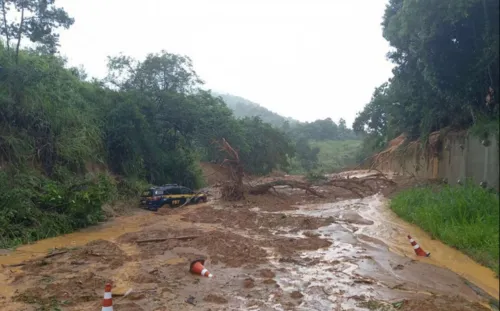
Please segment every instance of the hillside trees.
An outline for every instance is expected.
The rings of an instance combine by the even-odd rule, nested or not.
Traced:
[[[386,141],[402,133],[406,133],[411,137],[424,137],[431,132],[449,126],[456,128],[467,128],[485,120],[494,120],[498,127],[498,101],[490,93],[497,94],[499,89],[499,3],[494,0],[449,0],[441,1],[391,0],[386,9],[383,22],[383,34],[394,49],[387,55],[396,66],[393,71],[394,76],[385,84],[376,89],[370,102],[355,120],[353,127],[356,131],[368,133],[372,139]]]
[[[140,61],[122,55],[109,58],[109,77],[103,81],[88,79],[83,68],[68,68],[64,60],[55,54],[58,38],[54,32],[56,28],[70,26],[72,20],[61,21],[68,14],[54,6],[54,1],[47,2],[47,7],[43,7],[44,1],[12,1],[0,2],[2,13],[0,52],[0,247],[6,247],[72,231],[102,221],[104,216],[101,206],[105,203],[129,195],[134,196],[148,184],[179,183],[192,187],[201,187],[202,178],[198,163],[200,159],[222,161],[223,156],[213,142],[225,137],[238,150],[249,173],[266,173],[274,168],[287,166],[288,157],[293,156],[294,148],[285,135],[259,119],[237,120],[223,101],[200,88],[203,82],[197,75],[189,58],[164,51],[150,55]],[[22,29],[21,37],[30,38],[39,49],[13,48],[14,30]],[[10,20],[10,11],[20,6],[25,6],[24,26]]]
[[[123,106],[123,113],[135,114],[130,107],[135,106],[135,110],[141,113],[145,119],[148,136],[139,140],[150,147],[137,148],[132,143],[128,146],[123,146],[126,142],[123,132],[112,126],[108,131],[109,143],[121,146],[121,152],[110,152],[121,157],[124,149],[131,151],[126,154],[130,159],[110,162],[126,164],[133,159],[140,159],[133,167],[139,168],[141,162],[145,166],[135,173],[145,177],[151,182],[162,183],[167,181],[167,171],[158,171],[164,161],[170,161],[168,165],[170,174],[174,174],[174,180],[181,180],[188,185],[193,176],[189,177],[181,170],[186,164],[181,165],[176,161],[191,161],[197,151],[207,159],[221,161],[223,157],[214,141],[221,138],[225,138],[238,149],[246,170],[252,173],[267,173],[278,166],[286,168],[288,158],[294,151],[287,139],[275,129],[258,119],[246,120],[235,120],[232,114],[223,101],[215,97],[210,92],[199,89],[203,82],[196,74],[189,58],[162,51],[158,54],[149,54],[142,63],[123,56],[108,59],[110,72],[107,81],[118,88],[128,98],[134,98]],[[147,171],[149,176],[140,173],[140,170]],[[119,172],[124,172],[124,168],[119,168]],[[141,118],[136,122],[143,122]],[[179,171],[175,173],[178,166]]]
[[[46,53],[54,54],[59,44],[59,34],[56,32],[58,28],[62,27],[67,29],[74,23],[74,19],[70,17],[65,10],[56,6],[55,1],[39,0],[0,0],[0,7],[1,12],[0,19],[0,33],[5,39],[5,47],[9,51],[11,47],[15,49],[15,61],[18,62],[21,42],[24,37],[28,38],[31,42],[35,44],[36,50]],[[15,19],[11,11],[15,11],[19,17]]]

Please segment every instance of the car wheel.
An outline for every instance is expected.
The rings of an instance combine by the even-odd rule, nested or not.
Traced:
[[[196,204],[202,203],[206,202],[206,199],[202,197],[201,197],[196,200]]]

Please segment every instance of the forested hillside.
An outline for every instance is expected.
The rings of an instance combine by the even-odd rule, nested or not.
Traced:
[[[291,118],[287,118],[275,113],[260,105],[238,96],[227,94],[220,94],[214,93],[218,96],[226,103],[229,108],[233,110],[235,117],[240,118],[250,117],[249,118],[257,117],[270,124],[274,127],[282,130],[298,140],[302,138],[321,141],[328,140],[336,140],[357,139],[357,136],[352,129],[348,128],[344,119],[340,118],[338,123],[334,122],[331,118],[309,122],[301,122]]]
[[[296,156],[291,159],[292,166],[290,172],[297,173],[305,173],[314,170],[329,173],[340,169],[346,165],[350,165],[360,158],[359,153],[359,138],[352,129],[348,128],[345,121],[341,117],[338,123],[329,118],[312,122],[302,122],[279,115],[255,103],[240,97],[228,94],[218,94],[231,110],[232,109],[236,118],[257,117],[270,124],[274,127],[284,132],[294,142],[296,151]],[[338,149],[338,146],[347,145],[355,148]],[[351,140],[353,142],[343,143],[347,140]]]
[[[147,184],[181,183],[191,187],[202,187],[199,160],[221,161],[223,157],[214,141],[225,137],[238,151],[247,171],[254,174],[265,174],[276,168],[287,169],[289,158],[294,156],[294,145],[287,135],[256,118],[236,119],[223,101],[201,88],[203,83],[196,73],[189,58],[164,51],[147,55],[146,59],[136,60],[124,55],[110,57],[108,63],[109,75],[103,80],[89,79],[82,69],[70,68],[57,53],[58,41],[57,28],[71,26],[73,21],[64,10],[54,4],[41,1],[2,1],[4,13],[0,25],[0,138],[0,247],[34,240],[67,232],[96,223],[104,217],[101,207],[104,203],[130,195],[135,195]],[[14,9],[23,12],[21,21],[12,19]],[[23,44],[30,42],[31,49],[22,49]]]
[[[488,133],[498,135],[499,114],[498,103],[499,75],[499,0],[460,0],[424,1],[390,0],[385,12],[382,24],[384,37],[393,47],[387,57],[396,65],[391,79],[375,89],[372,99],[358,115],[353,125],[354,130],[365,135],[365,152],[369,154],[383,147],[390,140],[403,133],[414,139],[419,137],[425,140],[429,133],[446,128],[459,129],[470,129],[478,135],[484,136]]]
[[[289,122],[290,124],[294,124],[299,123],[299,121],[289,118],[284,117],[258,104],[244,98],[237,96],[229,94],[221,94],[215,93],[215,95],[220,96],[227,105],[234,113],[235,117],[239,118],[252,117],[257,117],[261,118],[264,122],[268,123],[278,128],[282,127],[285,122]]]

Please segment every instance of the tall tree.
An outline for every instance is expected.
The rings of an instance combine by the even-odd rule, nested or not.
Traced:
[[[478,116],[486,116],[491,119],[498,118],[498,104],[493,95],[499,92],[499,0],[389,0],[382,23],[384,36],[394,49],[387,56],[396,66],[393,71],[394,77],[376,90],[371,100],[357,117],[353,125],[356,131],[369,133],[371,138],[386,141],[404,132],[412,137],[424,137],[431,132],[445,127],[466,128],[476,123]]]
[[[70,17],[64,9],[60,8],[55,5],[55,0],[0,0],[0,5],[2,12],[1,16],[2,20],[0,33],[6,40],[7,49],[10,50],[11,40],[15,40],[15,59],[17,64],[19,57],[19,52],[21,45],[22,39],[26,37],[39,48],[47,53],[54,54],[59,46],[59,34],[56,32],[59,27],[68,28],[74,23],[74,19]],[[12,9],[18,13],[20,17],[16,18],[11,13]]]

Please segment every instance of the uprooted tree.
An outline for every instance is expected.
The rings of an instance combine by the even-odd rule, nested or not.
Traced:
[[[233,201],[245,199],[244,192],[244,187],[243,183],[244,171],[243,166],[240,160],[238,152],[227,142],[225,138],[222,138],[221,142],[215,142],[219,145],[220,151],[226,152],[226,157],[223,161],[221,165],[222,166],[226,165],[229,169],[230,173],[230,180],[224,183],[221,191],[223,200]]]
[[[245,187],[243,183],[243,179],[245,175],[244,170],[243,163],[241,163],[239,155],[237,151],[223,138],[220,142],[216,142],[219,146],[220,151],[224,152],[226,156],[221,165],[229,168],[230,174],[230,180],[224,183],[222,186],[221,194],[223,199],[229,201],[235,201],[245,199]],[[303,189],[307,192],[320,197],[324,197],[309,186],[307,183],[289,180],[277,180],[272,182],[255,185],[249,188],[248,193],[255,195],[264,194],[276,186],[286,186]]]
[[[241,161],[238,153],[223,137],[221,141],[214,141],[218,145],[220,151],[224,152],[226,156],[221,165],[228,167],[230,174],[230,180],[226,181],[222,186],[221,194],[223,199],[229,201],[235,201],[245,199],[245,187],[243,180],[245,176],[243,163]],[[324,184],[330,186],[347,190],[361,198],[369,194],[377,192],[371,184],[375,184],[375,189],[381,184],[395,184],[383,174],[378,171],[378,174],[360,178],[333,178]],[[248,193],[252,195],[261,195],[266,193],[271,190],[276,190],[275,187],[282,186],[287,186],[293,188],[303,189],[308,193],[322,198],[326,197],[314,189],[311,184],[295,180],[278,179],[272,181],[247,187]]]

